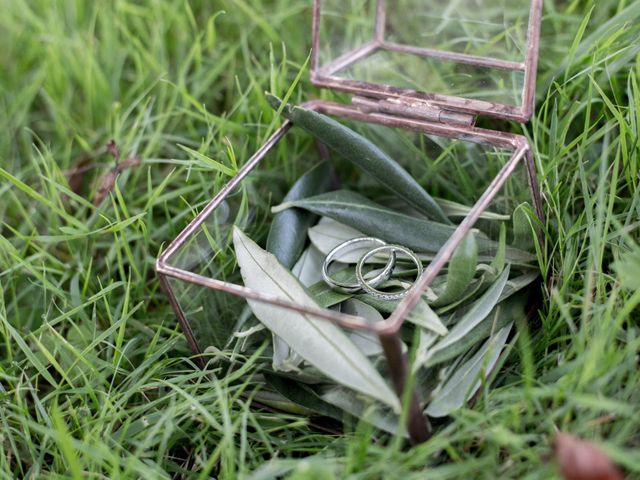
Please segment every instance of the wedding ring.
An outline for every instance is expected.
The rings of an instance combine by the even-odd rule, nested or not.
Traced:
[[[372,237],[360,237],[348,240],[340,244],[331,250],[324,260],[322,268],[322,278],[333,290],[343,293],[355,293],[361,291],[362,287],[361,283],[340,282],[330,277],[329,272],[329,266],[337,258],[339,254],[347,253],[353,250],[364,248],[361,244],[378,245],[378,248],[388,245],[383,240]],[[396,259],[395,252],[392,250],[387,262],[382,270],[372,278],[368,280],[369,284],[375,287],[383,283],[389,279],[395,267]],[[364,262],[360,259],[359,264],[362,264],[360,270],[364,279],[362,271]],[[372,256],[367,254],[369,259]]]
[[[385,292],[374,288],[381,284],[376,285],[364,278],[363,270],[363,266],[368,259],[377,254],[389,250],[393,253],[399,252],[404,254],[413,261],[417,268],[416,281],[423,272],[423,267],[421,262],[414,252],[405,247],[398,245],[391,245],[387,244],[374,248],[361,257],[356,266],[356,277],[360,285],[365,292],[374,297],[381,300],[397,300],[403,298],[410,292],[413,287],[413,283],[407,288],[401,291],[395,292]]]

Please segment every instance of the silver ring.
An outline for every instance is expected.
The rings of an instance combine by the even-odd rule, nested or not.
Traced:
[[[416,280],[420,277],[423,271],[423,267],[421,262],[414,252],[405,247],[398,245],[384,245],[375,248],[366,253],[359,261],[356,266],[356,276],[362,288],[365,292],[378,299],[383,300],[397,300],[406,296],[414,286],[415,282],[405,289],[399,292],[386,292],[377,290],[373,284],[365,279],[363,273],[363,264],[372,256],[383,251],[390,250],[394,253],[399,252],[403,253],[415,263],[417,270]]]
[[[388,245],[383,240],[373,237],[360,237],[348,240],[340,244],[331,250],[324,260],[322,268],[322,279],[334,290],[343,293],[355,293],[362,290],[361,283],[351,283],[338,281],[330,277],[329,272],[329,265],[333,262],[337,255],[352,246],[361,243],[371,243],[383,246]],[[386,264],[382,271],[372,278],[368,280],[371,285],[377,286],[383,283],[389,279],[395,267],[396,260],[396,256],[393,250]],[[359,263],[364,263],[361,258]],[[371,258],[370,254],[367,258]]]

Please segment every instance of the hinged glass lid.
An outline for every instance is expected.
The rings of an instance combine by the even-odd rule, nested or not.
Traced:
[[[368,97],[391,101],[399,99],[434,109],[522,121],[528,120],[533,108],[542,0],[314,0],[313,26],[312,81],[318,86],[349,92]]]

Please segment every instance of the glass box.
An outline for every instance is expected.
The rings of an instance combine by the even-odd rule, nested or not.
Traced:
[[[313,142],[310,136],[287,121],[257,151],[157,259],[156,270],[194,354],[237,347],[235,333],[252,313],[247,302],[265,303],[286,312],[293,311],[340,325],[346,331],[363,331],[379,337],[386,359],[390,385],[402,396],[409,368],[399,333],[405,320],[411,316],[468,231],[481,225],[487,238],[499,237],[484,219],[487,212],[509,215],[520,201],[529,200],[542,220],[541,200],[530,145],[524,136],[474,127],[476,115],[526,122],[532,112],[542,2],[464,0],[456,3],[437,0],[315,0],[313,6],[311,76],[315,85],[353,94],[351,104],[314,100],[304,105],[351,126],[398,161],[431,195],[474,206],[456,217],[449,238],[437,250],[425,253],[428,264],[412,290],[382,322],[372,324],[351,312],[299,305],[285,298],[244,287],[231,242],[234,224],[239,226],[258,244],[264,246],[273,207],[279,204],[295,179],[313,163],[328,158],[342,180],[340,185],[360,193],[378,192],[379,186],[355,167]],[[286,154],[290,144],[306,144],[310,153],[296,163],[294,172],[274,172],[267,168],[277,156]],[[407,430],[414,443],[425,439],[427,433],[418,391],[412,397]]]

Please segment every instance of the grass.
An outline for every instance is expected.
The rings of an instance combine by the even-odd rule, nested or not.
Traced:
[[[96,1],[0,1],[0,305],[0,478],[234,478],[238,477],[271,478],[280,471],[294,478],[555,478],[557,466],[548,460],[552,435],[560,429],[595,441],[634,478],[640,478],[639,270],[640,178],[640,4],[623,0],[545,2],[536,115],[530,125],[508,127],[525,133],[534,145],[547,216],[545,249],[539,263],[548,280],[543,291],[545,308],[535,320],[519,326],[520,335],[502,373],[473,409],[462,410],[429,441],[409,451],[398,442],[376,443],[367,424],[348,425],[344,435],[323,433],[311,427],[304,417],[252,409],[244,395],[257,391],[251,359],[230,377],[222,378],[197,370],[153,270],[155,257],[221,186],[278,123],[263,97],[263,90],[286,93],[306,61],[309,45],[309,1],[201,0]],[[124,156],[140,158],[141,166],[123,171],[111,196],[98,207],[93,206],[93,179],[114,165],[104,146],[114,138]],[[292,99],[296,101],[317,95],[304,71]],[[79,190],[70,188],[68,172],[79,166],[88,167]],[[295,151],[272,166],[291,173]]]

